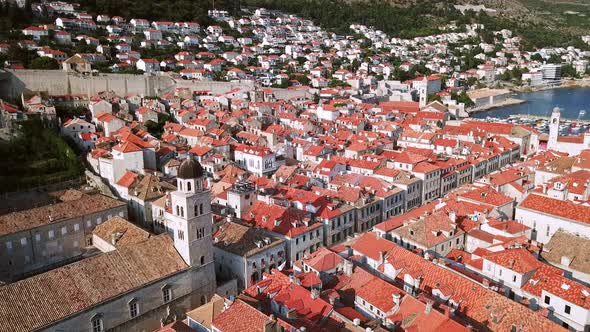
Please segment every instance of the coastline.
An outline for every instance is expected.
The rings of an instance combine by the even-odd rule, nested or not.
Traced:
[[[531,87],[527,86],[515,87],[509,89],[511,93],[525,94],[556,89],[567,89],[590,88],[590,78],[584,78],[582,79],[566,79],[562,81],[560,85],[541,86]],[[469,118],[472,114],[490,111],[494,109],[499,108],[522,104],[529,102],[525,99],[508,98],[502,102],[487,105],[465,110]]]
[[[530,87],[532,86],[523,86],[510,88],[511,91],[517,93],[528,93],[541,91],[548,90],[566,88],[586,88],[590,87],[590,78],[584,78],[580,79],[563,79],[559,85],[552,85],[548,86],[546,85],[536,86]]]
[[[527,100],[522,99],[510,98],[509,98],[499,103],[490,104],[470,109],[467,109],[466,112],[470,115],[474,113],[484,112],[497,108],[515,105],[527,103]]]

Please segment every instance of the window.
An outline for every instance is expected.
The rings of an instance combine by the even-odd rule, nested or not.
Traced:
[[[103,332],[104,330],[103,322],[102,317],[101,315],[95,315],[91,320],[91,322],[92,332]]]
[[[178,239],[183,240],[184,240],[184,231],[180,230],[178,230]]]
[[[26,246],[27,244],[27,239],[24,237],[20,239],[20,242],[22,246]]]
[[[566,314],[570,314],[571,312],[571,307],[569,305],[565,305],[564,311]]]
[[[7,250],[11,250],[12,248],[12,244],[9,240],[8,242],[7,240],[6,245]]]
[[[163,295],[163,299],[164,303],[167,303],[171,301],[172,299],[172,292],[170,286],[167,286],[162,289]]]
[[[42,240],[41,239],[41,235],[42,234],[38,233],[35,235],[35,240],[38,241]]]
[[[135,300],[130,301],[129,304],[129,309],[130,317],[133,318],[137,317],[139,313],[139,309],[137,300],[133,299]]]
[[[515,274],[513,277],[513,283],[514,281],[515,283],[517,278]]]
[[[66,235],[67,233],[67,226],[66,228],[65,226],[61,228],[61,233],[62,235]]]
[[[200,265],[204,265],[205,263],[205,258],[206,257],[202,256],[200,258]]]
[[[549,296],[545,296],[544,301],[545,304],[549,305],[550,303],[550,298]]]
[[[54,232],[53,230],[49,230],[48,233],[48,237],[49,239],[53,239],[54,237]]]
[[[192,190],[191,186],[191,182],[187,182],[187,191],[191,191]]]

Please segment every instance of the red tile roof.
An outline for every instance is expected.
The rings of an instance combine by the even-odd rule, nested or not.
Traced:
[[[569,201],[565,201],[551,198],[533,193],[528,195],[519,205],[517,208],[530,210],[561,218],[588,224],[590,224],[590,206],[580,204]]]
[[[378,261],[383,253],[391,251],[396,245],[392,242],[387,240],[380,237],[375,233],[369,232],[362,235],[352,246],[353,250],[376,261]]]

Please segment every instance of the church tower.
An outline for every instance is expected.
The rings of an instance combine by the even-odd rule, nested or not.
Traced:
[[[424,78],[418,85],[419,105],[420,109],[426,106],[428,101],[428,81],[426,77],[424,77]]]
[[[187,264],[193,267],[200,266],[213,262],[212,229],[211,201],[210,192],[206,187],[206,178],[204,170],[198,162],[191,159],[185,159],[179,167],[177,178],[177,190],[171,193],[171,208],[172,212],[169,216],[168,228],[174,241],[174,245]]]
[[[549,137],[547,149],[555,149],[557,145],[557,140],[559,135],[560,115],[560,109],[557,107],[555,107],[552,112],[550,121],[549,126]]]

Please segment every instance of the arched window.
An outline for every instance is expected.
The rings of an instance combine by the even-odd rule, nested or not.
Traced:
[[[202,256],[200,258],[200,264],[203,265],[205,264],[205,258],[206,257]]]
[[[201,305],[203,305],[207,303],[207,300],[205,295],[202,295],[201,298]]]
[[[182,181],[178,181],[180,191],[181,190],[182,191],[183,190]]]
[[[104,330],[103,319],[101,314],[98,314],[91,318],[91,328],[92,332],[103,332]]]
[[[180,210],[180,216],[183,217],[184,217],[184,209],[181,205]]]
[[[187,182],[187,191],[191,191],[191,183],[189,182]]]
[[[204,213],[204,207],[202,203],[200,204],[199,205],[199,213],[200,215]]]
[[[138,316],[139,314],[139,305],[137,299],[134,299],[129,302],[129,313],[131,318],[134,318]]]
[[[168,285],[167,285],[162,288],[162,290],[163,302],[166,303],[170,302],[172,299],[172,291],[170,286]]]
[[[177,204],[176,209],[176,215],[180,215],[180,208]]]

